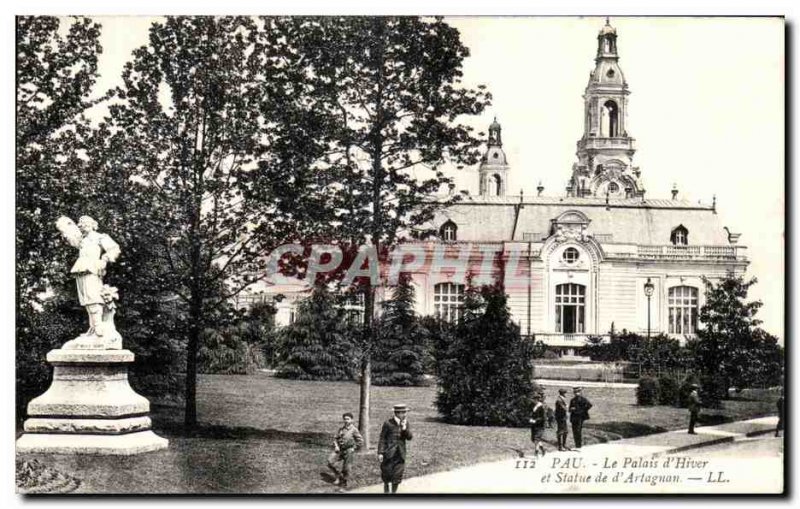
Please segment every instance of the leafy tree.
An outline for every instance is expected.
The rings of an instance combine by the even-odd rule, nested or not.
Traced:
[[[533,398],[534,392],[532,358],[532,344],[521,337],[519,327],[511,319],[504,291],[497,286],[470,289],[465,297],[463,320],[456,326],[452,341],[438,364],[438,389],[436,406],[447,422],[459,424],[484,425],[526,425],[533,409]]]
[[[306,20],[298,39],[298,52],[304,56],[313,72],[309,73],[319,97],[318,111],[324,113],[329,150],[314,166],[326,169],[334,184],[329,187],[336,216],[331,236],[338,242],[358,245],[367,242],[380,257],[402,240],[403,234],[433,217],[433,211],[455,200],[431,200],[430,196],[451,181],[439,168],[448,163],[473,164],[478,161],[480,139],[460,120],[464,116],[480,114],[489,102],[489,96],[481,86],[476,90],[461,86],[462,64],[470,53],[460,40],[458,31],[440,19],[422,19],[415,17],[347,17]],[[365,341],[362,348],[359,426],[365,441],[369,445],[369,390],[371,382],[371,356],[377,334],[373,321],[375,313],[375,281],[369,280],[362,286],[365,297]]]
[[[147,244],[159,285],[178,299],[186,315],[180,334],[186,345],[185,426],[196,425],[196,380],[201,331],[214,326],[219,312],[229,299],[267,275],[268,250],[302,234],[302,225],[321,223],[304,218],[326,208],[313,200],[325,198],[311,182],[306,158],[319,157],[314,105],[303,101],[303,57],[291,51],[282,37],[287,21],[238,17],[170,17],[151,26],[148,45],[135,50],[122,75],[123,83],[110,107],[110,119],[102,126],[112,144],[129,192],[148,197],[148,215],[139,217],[138,242]]]
[[[309,298],[300,304],[295,322],[281,330],[282,361],[277,373],[278,377],[308,380],[352,380],[356,373],[356,343],[353,337],[359,329],[348,325],[345,315],[334,297],[324,285],[317,285]]]
[[[699,314],[702,327],[698,331],[696,340],[688,344],[694,355],[695,370],[715,379],[726,390],[714,391],[727,397],[727,388],[734,387],[741,389],[759,383],[780,382],[783,369],[782,350],[775,337],[760,329],[761,321],[754,317],[762,305],[761,301],[747,301],[748,289],[758,281],[754,277],[747,281],[742,277],[730,273],[716,284],[706,279],[706,301]]]
[[[53,224],[61,214],[77,215],[83,212],[84,193],[93,186],[93,176],[87,169],[83,152],[91,126],[83,113],[101,99],[92,99],[92,90],[97,78],[97,59],[102,50],[99,43],[100,25],[87,18],[75,17],[68,19],[45,16],[18,16],[16,20],[16,246],[16,353],[18,404],[22,409],[28,398],[45,389],[49,380],[49,370],[45,364],[45,353],[70,339],[69,334],[76,334],[77,317],[67,297],[46,304],[42,294],[49,290],[49,296],[60,293],[72,281],[65,269],[74,253],[61,240]]]
[[[375,385],[416,386],[425,384],[425,369],[429,353],[428,344],[428,332],[422,325],[414,312],[415,293],[408,274],[404,274],[399,277],[398,285],[394,290],[392,299],[384,303],[384,312],[379,322],[378,342],[372,367]]]

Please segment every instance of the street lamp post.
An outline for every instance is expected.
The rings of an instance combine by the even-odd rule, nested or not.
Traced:
[[[653,294],[654,290],[654,285],[651,281],[651,277],[650,279],[649,276],[644,286],[644,291],[646,296],[648,300],[647,311],[647,339],[650,339],[651,326],[650,311],[651,298]]]

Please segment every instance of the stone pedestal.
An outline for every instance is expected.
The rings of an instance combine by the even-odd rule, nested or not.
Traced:
[[[17,453],[52,453],[106,455],[130,455],[167,448],[168,441],[151,432],[150,405],[147,399],[133,391],[128,382],[127,370],[135,355],[128,350],[57,349],[48,352],[47,361],[54,366],[53,381],[48,390],[28,404],[28,418],[24,424],[24,433],[16,442]]]

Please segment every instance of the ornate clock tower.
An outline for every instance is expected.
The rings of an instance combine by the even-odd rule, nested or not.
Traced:
[[[616,29],[611,26],[607,18],[606,23],[598,35],[598,45],[595,65],[583,96],[585,105],[583,137],[577,142],[577,163],[573,164],[572,175],[567,186],[567,194],[574,197],[593,196],[609,196],[614,198],[639,197],[644,195],[639,168],[633,166],[634,140],[627,132],[627,99],[630,92],[618,62]]]

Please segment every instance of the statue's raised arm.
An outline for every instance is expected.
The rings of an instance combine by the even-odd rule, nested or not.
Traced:
[[[69,217],[61,216],[56,222],[56,226],[63,237],[72,247],[79,248],[83,235],[80,229]]]

